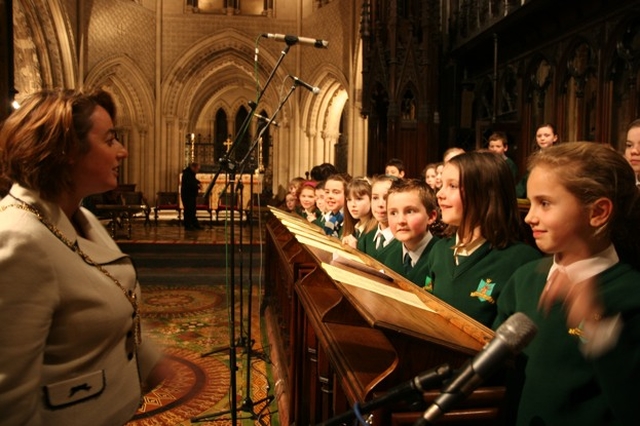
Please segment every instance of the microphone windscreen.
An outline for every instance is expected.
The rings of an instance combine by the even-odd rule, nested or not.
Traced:
[[[537,327],[533,321],[523,313],[517,312],[509,317],[504,323],[500,325],[496,331],[496,337],[501,338],[508,347],[516,354],[520,352],[530,343],[537,333]]]

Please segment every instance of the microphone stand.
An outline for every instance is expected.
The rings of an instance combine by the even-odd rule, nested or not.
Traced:
[[[258,401],[253,401],[251,397],[251,358],[253,341],[251,337],[252,294],[253,283],[252,282],[252,275],[250,272],[249,279],[247,308],[248,312],[247,330],[246,349],[246,386],[247,396],[239,409],[252,414],[251,418],[259,418],[259,415],[268,407],[270,403],[275,397],[272,395],[268,395],[264,398]],[[286,95],[281,101],[267,124],[262,127],[257,137],[255,138],[245,156],[239,163],[240,176],[241,176],[253,151],[257,146],[264,133],[270,124],[274,122],[275,117],[288,99],[298,86],[294,83],[290,88]],[[212,415],[202,416],[190,419],[192,422],[197,421],[206,421],[218,415],[214,414]],[[265,403],[263,407],[259,412],[255,413],[253,411],[254,406],[261,403]],[[252,254],[250,251],[250,259],[252,259]],[[250,204],[250,211],[252,209],[251,202]]]
[[[235,238],[234,221],[232,216],[230,227],[230,248],[229,263],[231,267],[231,273],[228,273],[230,290],[229,291],[229,345],[217,348],[200,355],[203,357],[226,350],[229,354],[230,380],[230,409],[220,412],[191,418],[192,423],[206,421],[225,414],[231,414],[231,421],[234,426],[237,422],[237,414],[238,408],[236,398],[237,393],[236,372],[238,368],[236,358],[236,349],[239,345],[235,337],[235,259],[234,255],[235,247]],[[235,150],[246,133],[250,123],[255,114],[259,102],[273,78],[278,68],[291,47],[295,42],[287,43],[266,82],[255,102],[249,102],[250,112],[245,119],[231,147],[220,160],[221,167],[216,173],[204,193],[205,199],[209,198],[212,189],[224,167],[228,177],[226,185],[222,192],[228,197],[230,192],[232,199],[235,193],[236,164],[231,159],[231,155]],[[248,156],[257,145],[258,137],[239,165],[244,169]],[[253,404],[249,397],[243,402],[242,410],[249,408],[254,418],[252,408]],[[250,370],[249,357],[250,352],[247,352],[247,384],[249,385]],[[283,104],[296,87],[292,87],[286,97],[277,108],[276,113],[281,109]],[[259,136],[260,138],[268,126],[264,126]],[[269,395],[266,400],[271,401],[274,397]],[[249,312],[249,324],[251,324],[251,312]],[[230,213],[234,214],[233,203]],[[251,391],[248,387],[247,394],[249,395]]]
[[[441,384],[441,382],[451,376],[452,370],[448,364],[443,364],[426,371],[416,376],[407,383],[402,384],[388,390],[380,397],[361,404],[356,402],[353,409],[332,418],[320,424],[320,426],[327,426],[340,425],[352,420],[357,417],[360,419],[362,414],[370,412],[385,405],[403,400],[410,396],[420,396],[427,390]]]

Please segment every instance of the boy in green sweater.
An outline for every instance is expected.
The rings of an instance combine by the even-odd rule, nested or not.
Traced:
[[[384,264],[416,284],[423,285],[427,273],[426,262],[428,253],[438,239],[429,232],[429,226],[437,219],[437,208],[435,198],[425,182],[414,179],[407,179],[393,182],[387,195],[387,213],[389,226],[395,238],[389,247],[384,258]]]

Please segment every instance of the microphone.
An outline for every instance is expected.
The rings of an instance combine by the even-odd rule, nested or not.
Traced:
[[[444,379],[449,378],[452,374],[452,370],[448,364],[443,364],[439,366],[421,373],[406,383],[397,386],[389,390],[381,397],[359,405],[358,410],[361,413],[367,413],[386,404],[402,400],[411,394],[422,395],[424,391],[441,384]],[[327,426],[343,424],[355,418],[355,411],[352,409],[321,424],[321,426]]]
[[[262,121],[264,121],[275,126],[275,127],[279,127],[280,125],[277,121],[268,118],[259,114],[254,114],[255,117]]]
[[[276,34],[267,33],[262,35],[262,37],[274,39],[278,41],[285,41],[289,46],[293,45],[297,43],[306,44],[312,45],[317,48],[327,48],[328,44],[328,41],[319,39],[315,39],[306,37],[299,37],[294,35],[290,35]]]
[[[529,344],[537,332],[537,326],[524,313],[515,313],[506,320],[496,331],[495,337],[471,360],[467,362],[451,381],[444,387],[441,393],[414,426],[422,426],[431,424],[444,413],[448,411],[457,403],[464,399],[486,379],[491,376],[508,356],[518,353]]]
[[[301,85],[311,92],[316,96],[319,92],[320,94],[320,89],[305,82],[294,76],[291,76],[294,81],[295,85]]]

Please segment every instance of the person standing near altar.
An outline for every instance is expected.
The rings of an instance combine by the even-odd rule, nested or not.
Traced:
[[[200,165],[196,162],[192,162],[189,166],[182,171],[181,186],[181,198],[184,210],[184,226],[185,230],[189,230],[202,229],[198,222],[196,215],[196,201],[201,185],[196,176],[200,169]]]
[[[117,138],[114,127],[115,105],[110,95],[102,91],[86,94],[69,90],[39,92],[27,98],[21,107],[10,115],[0,129],[0,180],[12,182],[9,192],[0,202],[0,346],[0,425],[123,425],[134,415],[145,392],[160,383],[168,371],[167,364],[142,333],[139,305],[141,291],[131,259],[121,251],[104,226],[91,212],[80,205],[83,198],[116,189],[122,161],[129,155]]]

